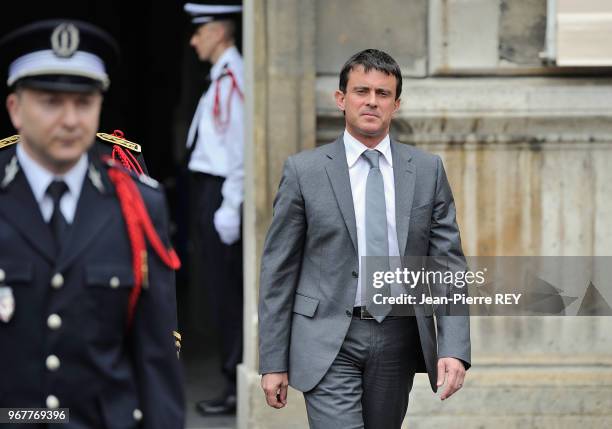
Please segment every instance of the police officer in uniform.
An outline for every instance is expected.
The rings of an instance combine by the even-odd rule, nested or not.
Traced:
[[[222,371],[226,380],[226,388],[221,391],[219,397],[198,402],[196,407],[201,414],[222,414],[235,412],[236,402],[236,367],[242,360],[242,260],[241,215],[244,176],[243,157],[244,138],[243,133],[243,60],[235,45],[237,28],[242,10],[241,2],[232,1],[221,4],[187,3],[184,7],[195,27],[190,43],[201,61],[207,61],[212,64],[209,87],[200,100],[190,127],[187,140],[188,154],[188,169],[192,174],[197,206],[191,211],[198,221],[198,238],[202,245],[202,268],[204,284],[209,296],[209,309],[221,342]]]
[[[7,109],[19,137],[0,140],[0,339],[2,378],[0,385],[0,407],[68,408],[70,422],[62,427],[74,429],[95,428],[131,428],[164,429],[184,427],[184,399],[181,371],[175,348],[176,309],[174,271],[180,264],[168,241],[168,221],[163,193],[153,179],[128,173],[119,162],[101,162],[92,151],[104,92],[110,83],[108,71],[116,55],[115,42],[99,28],[79,21],[40,21],[16,31],[0,42],[4,60],[9,60]]]

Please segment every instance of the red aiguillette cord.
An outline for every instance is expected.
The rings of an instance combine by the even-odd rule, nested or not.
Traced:
[[[127,329],[131,327],[136,307],[143,284],[148,285],[147,276],[148,272],[146,242],[147,241],[164,264],[174,270],[179,270],[181,263],[174,249],[165,247],[153,225],[141,195],[130,174],[118,167],[111,167],[108,172],[110,179],[114,183],[126,225],[132,252],[132,265],[134,277],[134,287],[130,294],[128,306]]]

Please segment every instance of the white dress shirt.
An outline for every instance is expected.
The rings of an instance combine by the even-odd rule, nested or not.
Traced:
[[[349,172],[355,215],[357,234],[359,261],[359,268],[361,273],[361,259],[365,254],[366,245],[365,224],[366,184],[370,167],[369,163],[361,156],[365,151],[370,149],[352,136],[346,129],[343,136]],[[399,257],[399,248],[396,229],[395,202],[395,192],[392,155],[389,136],[388,135],[374,148],[382,154],[379,163],[384,185],[389,251],[389,256]],[[358,278],[358,285],[355,300],[355,306],[361,306],[361,274]]]
[[[243,200],[243,188],[244,170],[243,159],[244,137],[244,101],[235,89],[232,95],[228,108],[227,102],[232,86],[232,79],[228,77],[221,77],[225,72],[223,68],[227,67],[233,73],[240,91],[243,92],[243,61],[236,47],[232,46],[224,51],[218,60],[213,66],[210,73],[211,83],[208,89],[200,100],[190,127],[187,140],[187,147],[196,144],[190,159],[188,167],[190,171],[201,172],[225,178],[221,191],[223,198],[222,207],[238,210]],[[220,117],[224,120],[229,119],[226,129],[219,129],[215,124],[213,111],[217,81],[221,76],[219,93]],[[197,128],[197,142],[193,141],[196,135]]]
[[[87,171],[88,165],[88,156],[86,153],[82,155],[76,165],[63,175],[59,176],[55,175],[40,165],[31,157],[27,153],[19,143],[16,149],[16,155],[21,168],[23,171],[41,211],[44,221],[49,222],[53,213],[53,203],[52,199],[46,192],[48,187],[53,180],[63,180],[66,184],[68,188],[60,200],[60,210],[69,225],[73,222],[78,202]]]

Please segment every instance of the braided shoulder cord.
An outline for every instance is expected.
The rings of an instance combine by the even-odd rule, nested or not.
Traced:
[[[153,225],[140,193],[128,172],[116,167],[110,167],[109,172],[109,177],[114,184],[126,225],[132,253],[132,266],[134,277],[134,286],[130,294],[128,306],[127,329],[130,329],[142,287],[148,287],[148,273],[146,239],[165,265],[174,270],[180,269],[180,261],[174,249],[167,249],[164,245]]]

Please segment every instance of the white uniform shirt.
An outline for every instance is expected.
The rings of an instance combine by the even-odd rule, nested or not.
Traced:
[[[343,139],[345,147],[355,213],[360,273],[361,271],[361,258],[365,256],[366,243],[365,228],[366,184],[370,166],[368,162],[361,156],[368,148],[356,139],[345,130]],[[392,157],[389,135],[388,135],[374,148],[382,153],[379,164],[384,183],[389,251],[389,256],[399,257],[399,248],[396,229],[395,202],[395,192]],[[355,300],[355,306],[361,306],[361,274],[358,278],[358,285]]]
[[[243,100],[235,89],[231,94],[228,110],[228,99],[232,86],[232,78],[224,75],[226,66],[233,74],[241,93],[243,93],[243,61],[236,47],[229,47],[220,57],[210,71],[211,83],[208,89],[201,98],[190,127],[187,140],[187,147],[196,144],[190,159],[188,167],[190,171],[207,173],[225,178],[221,191],[223,198],[222,207],[238,210],[243,200],[243,188],[244,168],[243,161],[244,139],[244,104]],[[220,83],[219,100],[221,121],[229,120],[225,129],[220,129],[215,123],[213,111],[215,103],[215,95],[218,79]],[[197,142],[193,142],[197,130]]]
[[[16,150],[17,159],[26,177],[45,222],[49,222],[53,213],[53,203],[52,199],[46,192],[48,187],[53,180],[63,180],[66,184],[68,188],[60,200],[60,210],[69,225],[73,222],[84,180],[87,173],[88,163],[88,154],[83,154],[75,166],[62,176],[55,175],[40,165],[28,155],[26,151],[18,143]]]

